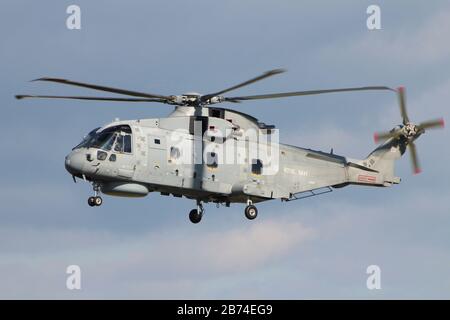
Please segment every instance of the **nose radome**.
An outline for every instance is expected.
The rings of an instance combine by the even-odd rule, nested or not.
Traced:
[[[82,174],[85,156],[83,153],[74,151],[67,155],[65,159],[65,167],[68,172],[73,175],[75,175]]]

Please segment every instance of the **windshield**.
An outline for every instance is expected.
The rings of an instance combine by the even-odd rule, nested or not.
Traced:
[[[111,150],[117,135],[113,132],[103,132],[96,135],[88,142],[87,147],[90,147],[102,149],[107,151]]]
[[[99,128],[92,130],[75,149],[80,148],[96,148],[108,151],[112,150],[114,145],[114,151],[117,152],[131,153],[131,127],[123,125],[121,126],[109,127],[98,133]]]
[[[74,149],[81,148],[86,146],[89,141],[93,138],[96,133],[100,128],[101,127],[98,127],[89,132],[83,139],[81,143],[80,143],[72,149]]]

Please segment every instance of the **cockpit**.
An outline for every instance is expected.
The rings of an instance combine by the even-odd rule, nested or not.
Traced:
[[[77,145],[74,149],[87,148],[93,148],[100,149],[106,151],[113,151],[121,153],[132,153],[132,132],[130,126],[126,125],[120,125],[118,126],[109,127],[103,130],[97,128],[88,133],[81,143]]]

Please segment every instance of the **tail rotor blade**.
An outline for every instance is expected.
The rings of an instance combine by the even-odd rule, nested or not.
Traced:
[[[420,129],[426,129],[439,128],[443,128],[445,125],[444,119],[442,118],[440,119],[432,120],[423,122],[418,125],[417,127]]]
[[[419,174],[421,171],[418,159],[416,147],[414,143],[414,142],[411,141],[408,145],[410,152],[411,158],[414,174]]]
[[[422,171],[419,163],[416,146],[414,142],[426,129],[440,128],[444,127],[444,118],[421,122],[420,124],[411,123],[407,113],[405,89],[404,87],[398,87],[396,91],[397,92],[400,111],[403,122],[403,126],[398,127],[388,132],[374,133],[374,139],[377,144],[381,140],[394,139],[402,137],[399,141],[394,141],[394,143],[400,143],[403,147],[407,145],[409,151],[414,174],[418,174]]]
[[[405,89],[404,87],[400,87],[396,90],[398,91],[399,103],[401,115],[403,120],[403,124],[406,125],[408,122],[409,124],[409,118],[407,114],[406,108]]]
[[[374,139],[375,143],[380,143],[378,142],[382,141],[386,140],[390,138],[394,138],[400,136],[401,134],[400,130],[398,130],[396,131],[382,132],[378,132],[374,134]]]

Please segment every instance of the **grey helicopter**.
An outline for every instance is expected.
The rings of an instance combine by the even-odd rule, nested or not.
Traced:
[[[146,103],[160,103],[175,106],[169,117],[120,121],[115,121],[91,131],[65,158],[65,168],[72,176],[74,181],[81,179],[92,184],[94,195],[88,198],[89,207],[102,206],[103,200],[99,194],[128,197],[143,197],[152,192],[167,196],[184,197],[196,201],[196,207],[189,212],[189,218],[192,223],[200,222],[205,211],[203,204],[211,202],[229,207],[231,203],[246,203],[244,212],[247,219],[254,220],[258,214],[256,203],[276,199],[287,202],[330,192],[334,189],[353,185],[379,187],[387,187],[400,183],[400,178],[395,175],[394,164],[409,149],[414,173],[421,172],[414,141],[428,129],[444,127],[444,119],[427,121],[417,124],[410,121],[406,111],[405,90],[402,86],[395,89],[385,86],[372,86],[290,92],[228,97],[224,94],[286,71],[282,69],[275,69],[226,89],[208,94],[188,93],[180,95],[163,95],[128,90],[56,78],[43,77],[32,81],[51,82],[122,95],[114,97],[36,95],[16,95],[17,99],[33,98]],[[375,141],[381,143],[365,159],[352,159],[329,152],[325,152],[279,143],[278,138],[278,129],[242,112],[215,106],[220,103],[239,103],[243,101],[371,90],[396,92],[398,98],[402,122],[389,131],[374,134]]]

